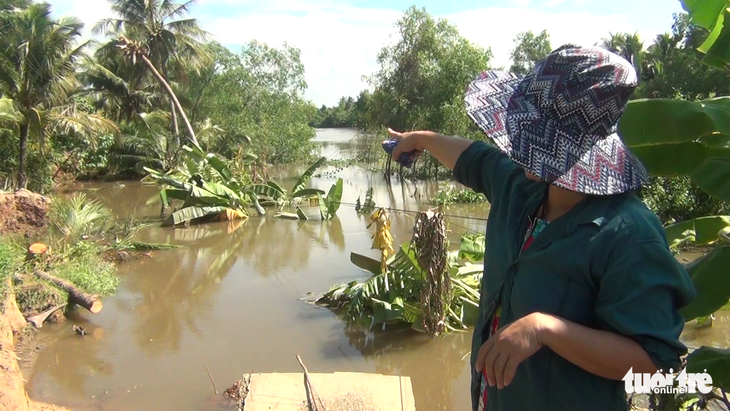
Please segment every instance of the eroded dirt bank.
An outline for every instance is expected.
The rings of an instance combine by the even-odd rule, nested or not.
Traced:
[[[8,277],[5,286],[5,295],[0,295],[1,304],[0,309],[0,410],[26,411],[51,410],[61,411],[65,408],[30,400],[25,390],[25,382],[21,373],[15,349],[17,338],[28,325],[19,308],[13,290],[12,277]],[[13,193],[0,193],[0,235],[20,235],[28,239],[33,238],[47,230],[49,199],[23,189]]]
[[[15,351],[15,337],[28,325],[17,306],[14,294],[9,291],[0,314],[0,410],[26,411],[30,410],[35,411],[48,410],[65,411],[65,408],[29,400],[25,389],[25,382],[22,376]]]

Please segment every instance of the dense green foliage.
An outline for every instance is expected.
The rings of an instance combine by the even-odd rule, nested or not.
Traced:
[[[359,128],[363,129],[367,127],[367,114],[372,102],[372,94],[367,90],[363,90],[356,100],[351,97],[342,97],[337,106],[331,107],[322,106],[319,110],[316,117],[310,125],[320,128]]]
[[[652,175],[667,178],[682,178],[683,183],[699,188],[705,197],[722,205],[724,211],[730,199],[730,148],[727,137],[730,132],[730,97],[708,98],[700,93],[701,100],[686,100],[681,93],[670,98],[638,99],[631,102],[619,125],[619,132],[626,143],[639,157]],[[730,215],[703,215],[698,218],[686,219],[666,227],[667,238],[674,249],[683,244],[710,246],[710,252],[686,265],[697,293],[693,302],[680,311],[687,321],[698,319],[698,323],[705,322],[707,317],[727,306],[730,296],[730,283],[727,278],[727,266],[730,262]],[[721,69],[726,77],[729,72],[730,54],[727,46],[730,39],[730,31],[726,29],[724,17],[730,14],[725,8],[725,2],[700,2],[692,0],[681,0],[682,5],[689,13],[691,23],[712,33],[698,49],[700,53],[695,61],[687,60],[702,81],[702,72]],[[701,347],[687,357],[687,372],[711,372],[714,388],[730,390],[730,350],[711,347]],[[654,409],[678,409],[694,399],[681,395],[664,397]],[[722,390],[722,397],[712,393],[702,396],[697,404],[701,410],[712,400],[730,406]],[[637,67],[644,60],[639,51],[630,53]],[[646,56],[652,58],[666,36],[659,36],[655,49]],[[674,28],[687,23],[687,18],[683,17]],[[695,212],[708,211],[706,207],[697,206]],[[659,70],[654,73],[660,80],[664,73]],[[695,54],[694,50],[683,50],[687,54]]]
[[[553,49],[550,42],[550,37],[548,31],[544,30],[536,35],[532,31],[522,32],[517,35],[514,41],[515,45],[511,52],[512,65],[508,71],[518,74],[526,75],[533,67],[535,62],[540,60],[547,56]]]
[[[448,20],[434,18],[423,8],[410,7],[396,24],[399,36],[376,55],[379,69],[367,77],[369,88],[355,97],[343,96],[335,107],[316,107],[302,97],[307,87],[299,49],[285,44],[278,48],[253,40],[235,52],[211,40],[188,14],[192,1],[180,4],[158,0],[140,3],[110,0],[112,15],[92,26],[95,32],[106,36],[105,41],[76,45],[83,25],[74,18],[54,18],[48,4],[19,1],[4,7],[0,22],[9,34],[0,40],[0,147],[7,155],[0,159],[0,175],[6,187],[26,185],[34,191],[47,192],[66,174],[81,177],[135,178],[145,174],[144,167],[166,172],[181,165],[184,145],[193,133],[204,150],[234,161],[245,151],[257,154],[256,167],[263,172],[265,164],[312,161],[314,127],[352,127],[368,132],[359,145],[359,160],[374,165],[386,159],[379,145],[386,126],[401,130],[426,129],[483,140],[487,138],[467,118],[462,101],[464,85],[484,69],[490,68],[491,53],[464,38]],[[684,13],[676,15],[672,28],[648,44],[635,33],[611,33],[598,44],[619,53],[635,65],[642,80],[634,98],[673,98],[691,100],[727,95],[730,91],[730,73],[716,64],[698,64],[706,39],[719,35],[714,26],[698,24]],[[664,221],[679,221],[728,211],[728,203],[705,194],[693,180],[684,176],[656,175],[641,196]],[[519,33],[513,41],[510,72],[525,73],[553,47],[548,31]],[[418,178],[444,178],[451,174],[428,154],[417,161],[414,168],[399,171]],[[149,58],[150,66],[120,49],[123,37],[140,46]],[[35,61],[43,61],[45,72],[25,69]],[[177,109],[166,85],[174,92],[183,110]],[[28,43],[28,53],[20,53],[17,44]]]
[[[101,42],[78,43],[83,25],[73,17],[55,18],[48,3],[16,2],[0,11],[0,25],[6,34],[0,41],[0,138],[4,155],[0,162],[0,173],[6,187],[26,187],[39,192],[48,192],[63,174],[93,177],[107,174],[121,179],[144,175],[143,167],[170,170],[179,165],[185,140],[198,138],[203,148],[233,160],[246,146],[256,151],[262,164],[311,160],[313,129],[310,125],[318,114],[316,107],[302,97],[306,84],[299,50],[285,44],[279,49],[252,40],[236,54],[211,40],[187,14],[192,1],[179,4],[167,1],[131,2],[124,0],[109,0],[113,15],[95,24],[92,31],[107,38]]]

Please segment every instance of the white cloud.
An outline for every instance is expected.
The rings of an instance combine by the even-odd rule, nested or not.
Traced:
[[[343,96],[355,96],[367,86],[362,80],[362,75],[370,75],[378,69],[376,58],[381,48],[392,40],[391,35],[396,34],[394,25],[401,15],[400,11],[392,10],[360,8],[338,4],[332,0],[269,0],[264,3],[251,0],[201,0],[191,14],[199,19],[201,26],[224,44],[243,44],[254,38],[274,46],[280,46],[285,42],[300,49],[309,88],[305,95],[316,104],[334,105]],[[509,54],[515,36],[521,31],[548,29],[553,47],[570,42],[592,46],[609,32],[637,30],[623,14],[593,14],[578,12],[546,12],[520,6],[529,4],[529,0],[511,0],[512,7],[471,10],[444,16],[455,24],[463,36],[484,47],[491,47],[494,54],[493,66],[510,66]],[[53,6],[65,9],[64,14],[74,14],[83,19],[89,27],[101,18],[110,16],[106,1],[56,0]],[[652,39],[656,33],[640,31],[643,39]]]
[[[101,0],[95,0],[91,1],[85,0],[49,0],[53,7],[54,14],[59,15],[63,15],[74,16],[82,20],[85,24],[83,32],[84,38],[91,38],[91,31],[94,25],[101,19],[112,17],[111,10],[107,1]]]
[[[493,65],[497,67],[501,66],[509,67],[510,61],[509,54],[514,45],[513,40],[520,31],[531,30],[536,33],[546,28],[550,35],[551,43],[554,48],[567,43],[574,43],[587,46],[593,45],[610,32],[629,31],[633,32],[637,29],[629,23],[627,17],[618,14],[595,15],[583,12],[551,13],[535,10],[505,9],[489,9],[473,10],[452,15],[448,18],[457,25],[462,35],[484,47],[491,47],[494,56]],[[654,33],[646,33],[639,30],[640,35],[644,38],[653,38]]]
[[[335,105],[341,96],[356,95],[367,86],[360,77],[377,71],[376,56],[381,47],[390,42],[389,37],[401,13],[389,10],[363,9],[312,2],[299,9],[303,2],[299,0],[294,8],[307,11],[305,15],[290,15],[292,6],[260,14],[232,14],[226,17],[208,17],[200,19],[205,28],[214,33],[224,43],[243,43],[254,37],[273,46],[286,42],[302,49],[302,59],[306,69],[309,88],[307,96],[317,104]],[[554,47],[570,42],[592,46],[609,32],[636,30],[623,15],[593,15],[586,13],[553,13],[521,8],[493,8],[467,11],[445,16],[456,25],[463,36],[484,47],[491,47],[494,54],[493,65],[509,67],[509,55],[515,37],[520,31],[548,29]],[[653,38],[654,33],[646,33],[643,38]]]
[[[510,2],[514,5],[518,7],[526,7],[530,4],[531,0],[510,0]]]

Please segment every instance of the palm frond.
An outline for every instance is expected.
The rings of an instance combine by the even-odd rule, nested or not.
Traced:
[[[5,98],[0,98],[0,122],[19,122],[23,120],[23,116],[17,104],[13,99]]]
[[[167,0],[163,0],[160,8],[164,14],[163,20],[173,19],[180,16],[188,14],[192,5],[197,1],[195,0],[190,0],[181,4],[177,4],[171,1]]]
[[[52,204],[50,210],[50,219],[52,226],[61,232],[66,237],[72,239],[77,239],[84,235],[91,235],[102,231],[110,225],[113,216],[110,210],[97,200],[89,200],[84,193],[74,193],[70,198],[58,198]]]

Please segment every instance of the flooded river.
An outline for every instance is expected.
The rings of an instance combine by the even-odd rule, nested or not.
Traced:
[[[302,301],[311,293],[326,292],[331,285],[366,278],[365,274],[350,262],[350,251],[377,257],[378,250],[370,250],[372,230],[366,229],[368,218],[359,216],[351,205],[372,186],[376,205],[412,211],[429,207],[426,203],[440,188],[457,187],[455,183],[401,183],[394,178],[390,189],[381,176],[353,167],[341,169],[321,169],[335,173],[313,178],[310,185],[327,191],[339,176],[344,179],[343,203],[334,220],[320,223],[317,208],[302,207],[313,219],[305,222],[276,219],[271,211],[267,217],[252,217],[247,223],[220,223],[177,229],[153,226],[140,231],[141,240],[185,245],[180,249],[154,252],[151,257],[120,266],[122,283],[116,295],[105,299],[104,310],[96,316],[77,309],[66,323],[46,325],[40,331],[45,349],[39,352],[31,368],[24,370],[30,397],[80,410],[195,410],[224,409],[215,399],[211,375],[219,394],[246,373],[301,372],[295,356],[300,355],[310,372],[363,372],[410,376],[418,410],[469,410],[469,332],[449,334],[436,342],[403,326],[370,331],[348,326],[334,313]],[[104,201],[118,216],[157,217],[159,213],[158,187],[126,182],[107,184],[79,184],[78,189]],[[462,217],[486,218],[488,205],[454,205],[446,211],[455,249],[460,235],[466,231],[483,232],[486,222]],[[713,328],[696,331],[689,325],[684,337],[688,344],[729,346],[730,316],[719,315]],[[352,130],[319,130],[322,154],[334,159],[350,157]],[[390,215],[397,244],[410,240],[414,214],[394,212]],[[288,186],[305,167],[278,170],[277,177]],[[82,338],[71,332],[72,324],[84,326],[89,334]]]

